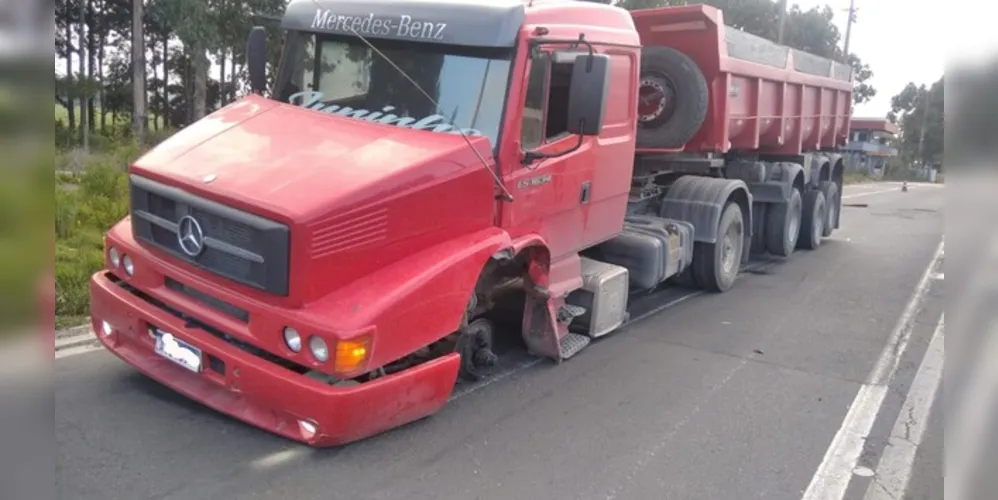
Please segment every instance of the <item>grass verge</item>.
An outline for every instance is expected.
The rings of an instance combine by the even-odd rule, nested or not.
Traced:
[[[859,184],[873,182],[876,180],[866,174],[857,172],[846,172],[843,176],[843,183],[846,185],[855,184]]]
[[[89,312],[89,277],[104,266],[104,247],[103,238],[106,231],[125,216],[128,210],[128,188],[126,167],[139,153],[139,148],[133,145],[121,147],[110,153],[87,156],[73,174],[61,173],[55,187],[55,302],[56,326],[63,327],[84,321]]]

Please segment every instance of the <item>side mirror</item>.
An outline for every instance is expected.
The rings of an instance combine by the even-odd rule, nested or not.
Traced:
[[[261,26],[254,26],[250,31],[247,39],[246,52],[246,61],[250,84],[251,91],[259,94],[264,92],[266,88],[266,38],[267,34],[265,28]]]
[[[577,57],[574,62],[573,71],[569,93],[568,120],[568,132],[584,136],[597,136],[601,131],[606,103],[609,79],[610,59],[608,55],[602,54],[592,54]]]

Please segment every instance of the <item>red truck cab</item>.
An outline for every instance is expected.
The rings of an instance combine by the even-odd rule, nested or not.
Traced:
[[[247,43],[248,65],[254,93],[179,131],[130,166],[131,213],[106,234],[107,266],[90,281],[93,329],[106,348],[148,376],[210,407],[275,433],[319,447],[357,440],[432,414],[444,406],[458,378],[480,379],[494,362],[494,314],[510,304],[526,350],[560,362],[627,322],[629,298],[675,282],[721,293],[732,286],[751,249],[761,245],[784,257],[796,248],[815,248],[838,222],[825,207],[842,167],[831,154],[809,156],[808,148],[834,146],[845,83],[835,79],[826,65],[802,77],[788,59],[723,66],[726,56],[720,13],[702,6],[631,13],[603,3],[563,0],[291,0],[281,22],[286,41],[270,86],[265,71],[265,29],[254,28]],[[779,78],[785,97],[796,84],[804,97],[768,103],[727,92],[732,70],[760,94]],[[669,33],[717,52],[695,61],[672,48],[642,52],[642,37],[667,38]],[[762,120],[725,126],[730,112],[760,112],[782,113],[771,138]],[[643,75],[640,70],[650,52],[687,75]],[[636,157],[637,143],[661,127],[657,146]],[[756,153],[728,148],[741,139],[757,147]],[[834,106],[807,96],[835,94]],[[772,159],[761,155],[769,139],[775,144]],[[787,147],[782,130],[796,139]]]
[[[149,376],[213,408],[278,434],[316,445],[336,444],[367,436],[435,412],[448,400],[462,357],[453,347],[443,354],[426,353],[463,327],[483,268],[528,252],[531,279],[550,295],[578,280],[578,257],[551,269],[550,262],[614,234],[620,227],[629,187],[626,171],[633,153],[638,37],[627,12],[592,2],[545,2],[436,3],[389,0],[318,2],[292,1],[283,19],[287,39],[270,98],[252,94],[181,130],[131,165],[131,214],[107,233],[107,269],[94,275],[91,285],[93,327],[106,348]],[[545,106],[560,106],[560,124],[538,119]],[[606,95],[607,107],[578,101]],[[582,117],[569,124],[572,100]],[[604,51],[623,55],[608,66]],[[594,181],[588,194],[579,192],[584,179]],[[423,96],[407,76],[434,98]],[[525,162],[526,150],[537,157]]]

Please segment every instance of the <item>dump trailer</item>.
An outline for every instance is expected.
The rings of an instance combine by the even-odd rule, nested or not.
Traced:
[[[527,353],[561,362],[626,324],[636,297],[652,298],[673,286],[724,293],[754,255],[786,257],[799,249],[814,250],[839,224],[843,167],[837,148],[847,139],[852,86],[849,67],[727,28],[718,9],[700,5],[629,12],[604,3],[564,0],[292,0],[279,21],[283,35],[280,64],[267,74],[267,28],[255,27],[246,41],[251,94],[197,121],[158,145],[129,167],[131,212],[106,234],[106,267],[91,278],[93,331],[107,349],[148,376],[214,409],[274,433],[318,447],[361,439],[435,413],[445,404],[458,380],[486,380],[497,361],[498,323],[511,322]]]

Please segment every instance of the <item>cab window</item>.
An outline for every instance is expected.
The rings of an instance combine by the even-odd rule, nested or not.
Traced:
[[[531,60],[527,83],[523,121],[521,131],[521,145],[524,150],[530,150],[568,135],[568,109],[569,91],[573,71],[574,57],[567,57],[563,54],[542,52]]]

